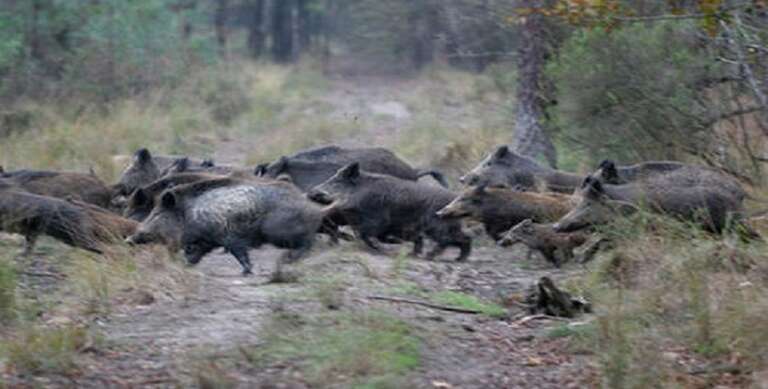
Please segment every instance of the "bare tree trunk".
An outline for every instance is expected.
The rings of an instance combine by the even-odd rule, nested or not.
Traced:
[[[517,105],[513,143],[516,151],[520,154],[535,157],[543,156],[551,167],[556,167],[556,151],[549,137],[544,130],[546,122],[546,109],[550,99],[546,99],[547,89],[547,81],[544,75],[544,67],[549,54],[546,36],[544,16],[535,13],[525,17],[520,30],[521,38],[521,45],[518,51],[518,66]],[[520,6],[530,8],[540,6],[536,0],[522,0]]]
[[[227,22],[227,18],[228,0],[218,0],[216,10],[215,9],[214,22],[215,32],[219,50],[220,56],[226,57],[227,53],[227,43],[228,33],[226,24]]]
[[[250,15],[248,30],[248,45],[251,56],[255,58],[261,57],[263,53],[265,44],[266,32],[264,28],[265,10],[265,0],[252,0],[249,11]]]
[[[294,0],[279,0],[274,3],[272,15],[272,52],[274,60],[278,62],[291,62],[293,51],[293,38],[292,17],[294,5]]]

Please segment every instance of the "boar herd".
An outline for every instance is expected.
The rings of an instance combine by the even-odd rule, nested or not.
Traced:
[[[381,244],[413,243],[412,255],[421,256],[426,242],[433,246],[424,257],[433,260],[450,247],[458,248],[457,262],[470,257],[473,238],[465,232],[463,219],[482,224],[487,235],[503,247],[522,242],[557,267],[574,258],[574,250],[591,239],[590,228],[636,212],[642,208],[695,223],[714,234],[741,223],[742,203],[747,195],[738,181],[717,169],[667,161],[656,161],[624,166],[604,160],[593,173],[584,176],[551,169],[502,145],[459,180],[466,187],[459,192],[451,191],[443,174],[435,170],[417,170],[385,148],[345,148],[333,145],[305,150],[252,168],[216,165],[213,161],[171,156],[153,156],[148,149],[137,150],[116,184],[109,186],[92,173],[25,170],[6,171],[0,167],[0,230],[20,234],[27,240],[23,253],[32,254],[37,237],[44,234],[72,246],[102,254],[111,244],[126,242],[131,245],[162,244],[174,253],[181,251],[189,265],[197,264],[211,251],[221,247],[238,261],[244,274],[251,274],[249,251],[267,244],[286,250],[277,261],[276,276],[282,265],[302,258],[312,248],[316,233],[327,235],[331,244],[359,238],[370,250],[381,251]],[[434,183],[423,182],[426,175],[434,178]],[[747,229],[749,237],[758,236]]]

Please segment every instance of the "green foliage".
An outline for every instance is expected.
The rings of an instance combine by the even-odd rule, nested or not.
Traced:
[[[311,386],[326,387],[340,384],[357,387],[397,387],[398,378],[420,365],[420,341],[413,334],[409,324],[384,313],[369,312],[317,317],[308,322],[276,317],[275,322],[266,329],[266,341],[252,353],[244,350],[248,360],[260,366],[289,361],[298,364]]]
[[[459,292],[447,291],[435,293],[432,298],[435,302],[449,306],[479,311],[488,316],[496,318],[502,318],[507,314],[506,309],[496,304],[485,302],[474,296]]]
[[[676,159],[687,153],[695,154],[707,151],[712,145],[710,128],[712,107],[701,98],[703,93],[702,82],[712,77],[717,69],[708,54],[692,45],[695,34],[695,25],[684,22],[675,23],[635,24],[610,32],[600,29],[576,31],[564,44],[557,60],[549,64],[547,71],[557,84],[558,104],[554,112],[562,132],[558,135],[567,147],[585,151],[594,158],[594,162],[606,158],[628,161],[651,159]]]

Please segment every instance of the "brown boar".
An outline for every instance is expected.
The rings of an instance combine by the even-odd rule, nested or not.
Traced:
[[[537,222],[552,222],[557,220],[568,212],[573,205],[573,201],[569,195],[554,193],[542,193],[522,192],[504,188],[490,188],[483,185],[467,189],[436,214],[442,218],[468,218],[483,224],[488,235],[495,241],[499,240],[504,232],[526,219],[531,219]]]
[[[504,248],[518,243],[522,243],[532,250],[538,251],[551,263],[558,268],[564,263],[573,259],[574,255],[573,250],[587,242],[590,237],[586,234],[578,232],[566,233],[555,232],[550,224],[545,224],[535,223],[530,219],[526,219],[510,229],[508,233],[497,243]]]

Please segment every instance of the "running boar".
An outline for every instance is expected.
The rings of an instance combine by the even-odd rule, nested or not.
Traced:
[[[150,152],[145,147],[136,151],[131,162],[122,173],[118,182],[115,186],[115,196],[127,196],[140,187],[147,185],[157,180],[160,176],[161,171]]]
[[[535,191],[540,181],[546,190],[567,193],[571,193],[582,183],[583,175],[575,174],[557,170],[540,164],[534,160],[516,153],[507,146],[500,146],[469,173],[460,178],[460,182],[472,186],[482,185],[515,188]],[[617,178],[627,182],[657,174],[661,174],[669,172],[686,165],[677,162],[665,161],[659,161],[627,166],[615,167]]]
[[[114,187],[114,197],[127,196],[137,189],[150,184],[160,178],[166,173],[171,173],[174,164],[183,159],[184,162],[179,163],[187,167],[201,167],[206,162],[186,157],[170,156],[154,156],[145,148],[141,148],[135,152],[130,163],[122,173],[118,182]]]
[[[106,184],[93,174],[70,172],[40,171],[34,170],[20,170],[12,172],[6,172],[2,174],[2,179],[10,185],[31,193],[63,199],[71,197],[105,208],[109,206],[112,194],[111,190]]]
[[[164,241],[172,251],[182,247],[187,261],[191,265],[197,264],[206,254],[218,247],[223,247],[241,263],[243,274],[251,274],[251,265],[248,254],[248,248],[257,248],[266,243],[289,250],[284,257],[290,260],[296,260],[306,253],[312,246],[315,234],[323,218],[333,207],[322,209],[308,201],[304,195],[292,185],[283,182],[258,183],[228,178],[219,178],[178,186],[162,192],[159,203],[133,236],[129,237],[128,242],[136,244]],[[278,274],[283,258],[278,260]]]
[[[518,243],[522,243],[530,249],[539,251],[544,257],[556,267],[560,267],[562,263],[569,261],[574,257],[573,250],[587,242],[589,236],[583,233],[575,232],[569,233],[555,232],[550,224],[543,224],[535,223],[530,219],[526,219],[510,229],[508,233],[497,243],[504,248]]]
[[[617,168],[614,162],[609,160],[603,160],[597,170],[590,175],[604,184],[620,185],[638,181],[649,180],[659,181],[658,174],[669,174],[675,179],[667,179],[664,184],[682,187],[701,186],[719,188],[726,191],[740,201],[746,197],[746,193],[737,180],[713,168],[701,166],[685,165],[675,162],[646,162],[630,166],[623,169]]]
[[[37,239],[40,235],[47,235],[69,245],[98,253],[102,253],[102,242],[95,232],[98,227],[97,221],[90,217],[85,208],[63,199],[39,195],[13,189],[0,190],[0,229],[7,232],[24,235],[26,242],[24,254],[31,254]]]
[[[135,233],[139,223],[133,220],[128,219],[115,214],[103,208],[71,198],[66,200],[76,206],[80,207],[85,211],[92,222],[93,234],[96,239],[101,242],[107,244],[122,242],[127,238]]]
[[[281,174],[289,174],[300,188],[308,190],[329,178],[344,165],[357,162],[363,170],[373,173],[385,174],[404,179],[415,181],[421,177],[428,175],[432,176],[441,186],[447,187],[447,183],[442,173],[432,170],[419,171],[410,166],[391,151],[383,148],[345,148],[333,145],[315,148],[303,151],[288,157],[283,157],[268,165],[257,165],[257,174],[263,174],[275,178]],[[311,165],[316,162],[318,166]]]
[[[437,243],[436,247],[427,255],[427,259],[433,259],[448,247],[453,246],[461,248],[457,261],[466,260],[471,250],[471,239],[462,232],[460,222],[456,220],[446,220],[436,216],[436,211],[442,208],[454,198],[455,194],[441,187],[426,185],[392,176],[365,172],[361,170],[359,163],[355,162],[343,167],[333,176],[310,191],[309,197],[321,203],[338,202],[337,210],[365,243],[374,250],[378,250],[378,246],[371,239],[388,242],[395,238],[414,242],[414,255],[421,254],[424,235]]]
[[[160,195],[163,191],[171,187],[206,180],[224,177],[206,173],[180,173],[167,176],[155,181],[149,185],[135,190],[128,198],[125,209],[123,211],[123,216],[130,219],[140,222],[146,219],[156,204],[156,197]]]
[[[636,212],[640,206],[646,206],[653,212],[665,214],[684,220],[698,223],[711,232],[721,232],[732,215],[736,217],[741,209],[741,200],[719,187],[699,186],[684,187],[675,185],[680,177],[672,173],[650,181],[621,185],[604,185],[599,180],[589,176],[585,179],[579,191],[580,197],[579,203],[566,215],[561,218],[554,226],[555,231],[565,232],[607,223],[616,218]]]
[[[523,192],[502,188],[488,188],[483,185],[475,187],[468,188],[436,214],[441,217],[450,219],[467,218],[480,222],[484,225],[487,234],[495,241],[499,240],[504,232],[526,219],[531,219],[537,222],[551,222],[555,221],[567,213],[571,208],[573,204],[571,196],[557,193],[541,193]]]

